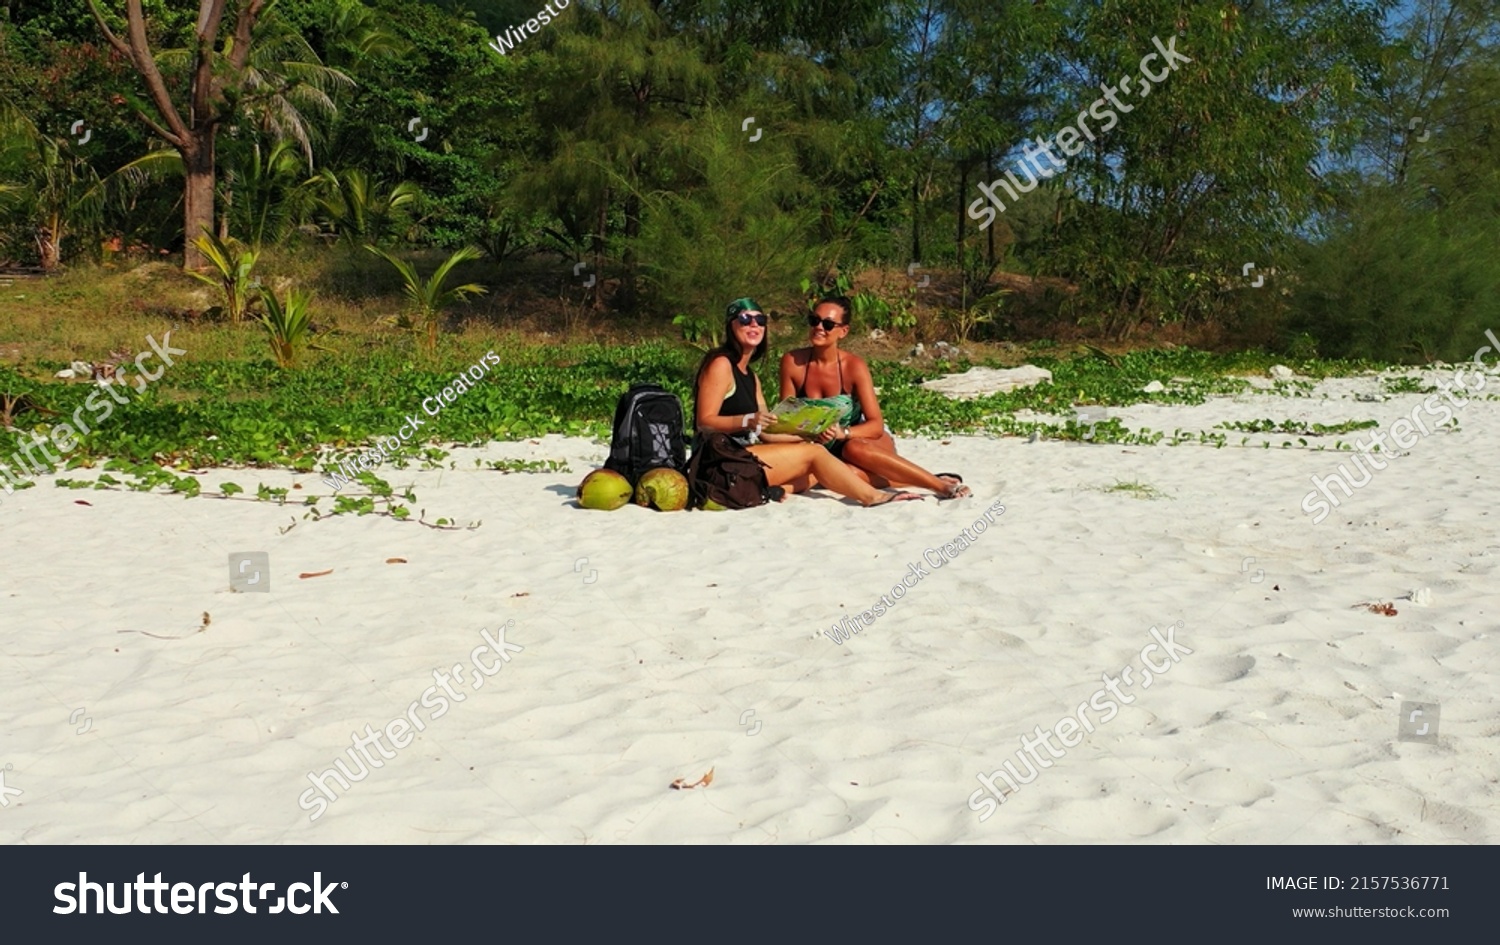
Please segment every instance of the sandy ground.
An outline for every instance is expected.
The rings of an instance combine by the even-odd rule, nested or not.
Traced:
[[[382,472],[397,486],[412,483],[429,518],[483,519],[481,528],[450,533],[379,517],[304,520],[295,506],[40,487],[9,496],[0,510],[0,842],[335,843],[907,842],[1476,843],[1500,840],[1500,546],[1496,401],[1476,400],[1460,412],[1461,430],[1425,436],[1317,526],[1300,507],[1311,477],[1332,474],[1348,455],[1304,449],[1133,447],[979,438],[903,442],[903,451],[932,469],[962,471],[976,498],[862,509],[823,492],[740,513],[588,512],[572,505],[573,486],[605,455],[602,444],[562,437],[455,452],[458,470]],[[1193,407],[1140,406],[1115,413],[1131,428],[1204,430],[1233,419],[1380,420],[1384,429],[1423,399],[1355,400],[1382,387],[1372,376],[1321,383],[1309,398],[1252,393]],[[1015,761],[1021,738],[1071,715],[1177,622],[1175,641],[1191,650],[1104,720],[1017,789],[979,811],[977,776]],[[838,646],[821,632],[888,593],[916,564],[928,572],[872,626]],[[571,473],[506,475],[473,469],[474,456],[568,459]],[[230,591],[229,554],[269,553],[269,593]],[[1436,742],[1397,740],[1403,700],[1441,704]],[[922,561],[1000,500],[1006,511],[959,556],[938,569]],[[328,491],[316,476],[224,470],[203,476],[206,487],[228,480]],[[469,663],[485,632],[509,644],[501,671],[481,680]],[[352,738],[415,717],[367,752],[379,768],[350,761]],[[359,778],[319,795],[308,780],[339,759]],[[463,668],[440,715],[434,670]],[[669,790],[713,769],[711,786]],[[1351,606],[1391,601],[1396,617]]]

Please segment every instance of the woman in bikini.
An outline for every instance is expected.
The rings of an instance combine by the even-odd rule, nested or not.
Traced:
[[[841,421],[816,440],[875,487],[918,487],[932,490],[941,499],[969,497],[972,492],[955,473],[935,475],[897,454],[894,439],[885,427],[867,362],[855,354],[840,351],[837,341],[850,331],[851,306],[847,298],[837,297],[821,300],[808,317],[811,346],[786,353],[780,364],[780,397],[818,398],[843,408]],[[805,487],[809,484],[798,482],[793,485]]]
[[[816,482],[865,506],[923,498],[911,492],[889,492],[876,488],[826,449],[807,441],[794,442],[752,443],[753,433],[776,419],[767,409],[758,378],[748,367],[765,355],[768,317],[748,297],[732,301],[725,312],[728,322],[725,343],[707,354],[697,373],[695,385],[695,417],[698,433],[718,432],[729,435],[767,465],[767,485],[797,491],[796,484]]]

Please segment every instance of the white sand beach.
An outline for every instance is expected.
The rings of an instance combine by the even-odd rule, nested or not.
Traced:
[[[1350,455],[1329,450],[1096,445],[1007,438],[900,439],[903,452],[933,470],[962,472],[975,497],[863,509],[821,491],[745,512],[583,511],[572,503],[575,484],[604,459],[605,444],[561,437],[454,451],[457,470],[380,470],[396,487],[412,484],[429,519],[483,520],[476,530],[438,531],[377,516],[306,521],[295,505],[55,488],[49,476],[0,506],[0,757],[0,843],[1496,843],[1500,829],[1500,403],[1476,398],[1460,414],[1461,430],[1425,435],[1316,526],[1301,507],[1312,477],[1332,474]],[[1064,754],[981,821],[968,799],[1037,726],[1053,727],[1178,620],[1177,641],[1192,651]],[[1320,382],[1307,397],[1254,392],[1190,407],[1143,405],[1111,412],[1131,428],[1207,430],[1223,420],[1393,421],[1421,403],[1422,394],[1356,401],[1383,388],[1375,376]],[[298,800],[364,730],[404,718],[434,685],[434,670],[462,664],[509,620],[510,662],[442,714],[416,709],[426,729],[311,817]],[[1006,511],[958,557],[927,574],[870,627],[838,646],[821,632],[874,601],[998,500]],[[228,480],[327,493],[318,475],[220,469],[201,476],[207,487]],[[269,593],[231,592],[227,556],[253,550],[270,555]],[[1437,742],[1397,740],[1403,700],[1441,705]],[[571,473],[506,475],[474,468],[474,458],[567,459]],[[711,786],[672,791],[671,782],[713,770]],[[1391,602],[1395,617],[1352,606]]]

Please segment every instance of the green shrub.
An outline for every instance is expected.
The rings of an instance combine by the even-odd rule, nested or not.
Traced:
[[[312,296],[310,291],[289,290],[285,306],[270,292],[263,289],[260,294],[265,310],[257,317],[268,333],[274,359],[280,368],[293,368],[297,350],[306,343],[311,333],[311,317],[308,309]]]
[[[206,233],[193,241],[215,270],[214,275],[189,271],[189,275],[221,291],[224,298],[224,310],[231,321],[239,321],[249,310],[252,273],[260,254],[233,239],[223,240],[211,233]]]
[[[1304,333],[1316,341],[1316,350],[1325,357],[1366,358],[1407,363],[1430,360],[1467,360],[1483,342],[1483,331],[1500,325],[1500,219],[1456,205],[1435,210],[1388,192],[1367,197],[1320,242],[1306,248],[1292,289],[1290,334]]]

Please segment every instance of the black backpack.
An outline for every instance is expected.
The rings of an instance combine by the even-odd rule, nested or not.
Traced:
[[[690,493],[689,508],[702,509],[709,500],[726,509],[751,508],[778,499],[784,494],[782,488],[768,487],[764,463],[745,448],[724,434],[715,432],[703,435],[695,442],[692,459],[687,475]]]
[[[614,419],[610,453],[604,467],[622,475],[634,486],[643,474],[653,468],[664,467],[683,472],[686,468],[686,446],[682,406],[677,396],[654,384],[638,384],[632,386],[618,401]]]

